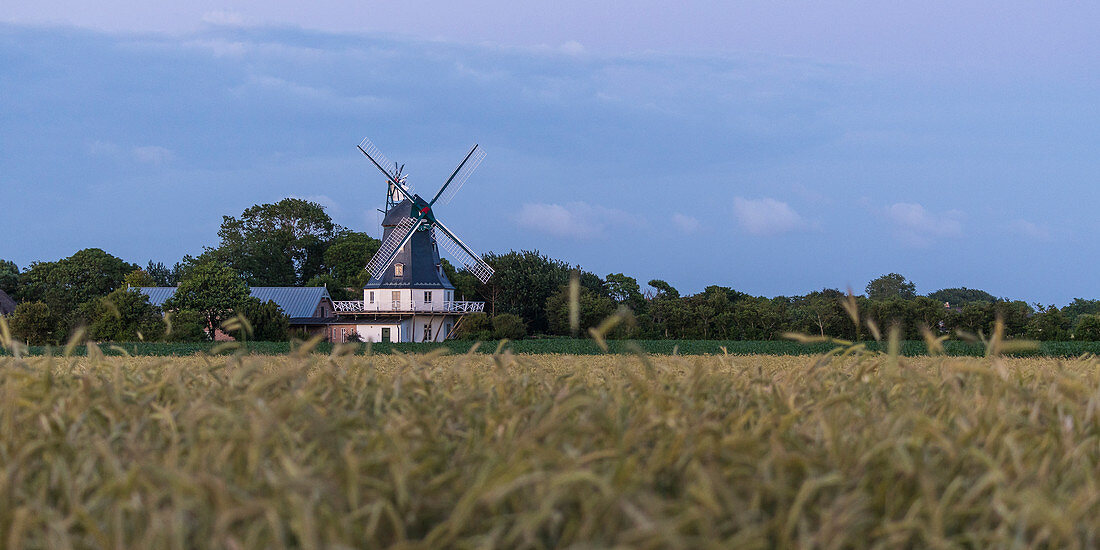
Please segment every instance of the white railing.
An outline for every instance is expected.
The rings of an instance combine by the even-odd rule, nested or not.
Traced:
[[[370,313],[377,312],[386,313],[390,312],[461,313],[483,312],[485,303],[472,301],[449,301],[413,304],[398,300],[390,301],[390,308],[384,308],[384,301],[377,304],[367,304],[362,301],[333,301],[334,311],[338,313]]]

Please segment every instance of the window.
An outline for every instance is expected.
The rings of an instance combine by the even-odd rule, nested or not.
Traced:
[[[430,323],[423,325],[424,331],[424,341],[432,341],[432,328]]]
[[[392,291],[391,295],[392,305],[393,309],[400,309],[401,305],[401,295],[400,291]]]
[[[425,291],[424,294],[424,303],[426,303],[430,304],[432,301],[432,292],[430,291]]]
[[[375,304],[375,293],[374,291],[370,291],[369,294],[369,303],[373,304],[374,302]]]
[[[394,276],[399,277],[403,276],[403,264],[399,263],[395,264],[394,265]]]

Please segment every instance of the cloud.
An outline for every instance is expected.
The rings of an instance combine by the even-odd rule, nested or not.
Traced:
[[[915,203],[896,203],[886,208],[885,213],[886,218],[893,224],[897,237],[905,244],[917,247],[925,247],[930,245],[936,240],[942,238],[954,238],[962,235],[962,224],[963,212],[952,210],[939,214],[927,211],[922,205]]]
[[[586,52],[586,48],[580,42],[574,41],[567,41],[561,45],[559,49],[563,53],[570,55],[581,55]]]
[[[159,166],[173,159],[175,155],[168,149],[161,146],[140,146],[132,149],[131,153],[136,160],[143,163],[151,164],[155,166]]]
[[[1018,235],[1035,241],[1048,242],[1053,240],[1052,231],[1048,225],[1035,223],[1030,221],[1020,219],[1012,222],[1009,226],[1009,230],[1013,233]]]
[[[581,239],[587,239],[603,236],[612,225],[638,225],[638,220],[624,211],[589,204],[585,202],[572,202],[564,205],[543,203],[525,203],[514,217],[515,222],[522,227],[558,237]]]
[[[761,236],[776,235],[793,231],[803,228],[806,224],[802,217],[787,203],[770,198],[754,199],[747,199],[737,196],[734,200],[734,212],[737,219],[743,229],[751,234]]]
[[[696,232],[701,228],[701,224],[697,218],[677,212],[672,217],[672,223],[678,230],[684,233],[689,234]]]

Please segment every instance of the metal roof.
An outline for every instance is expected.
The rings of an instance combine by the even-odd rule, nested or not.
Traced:
[[[13,299],[4,291],[0,289],[0,315],[7,315],[13,313],[17,305]]]
[[[250,294],[262,302],[270,300],[275,302],[288,317],[312,317],[322,299],[332,300],[325,287],[250,287]],[[139,287],[138,290],[147,295],[153,305],[160,307],[176,292],[176,287]]]

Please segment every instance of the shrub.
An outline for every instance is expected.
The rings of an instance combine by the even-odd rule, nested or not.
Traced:
[[[169,342],[199,342],[208,340],[208,335],[206,331],[205,318],[202,313],[194,310],[184,309],[167,314],[171,327],[171,331],[165,335],[165,340]]]
[[[289,319],[274,301],[261,302],[253,297],[249,297],[238,307],[237,312],[250,322],[252,329],[252,341],[288,341]],[[232,335],[239,340],[246,339],[238,330]]]
[[[1086,314],[1081,314],[1078,318],[1074,331],[1074,339],[1085,341],[1100,341],[1100,315]]]
[[[518,340],[526,337],[526,325],[518,315],[505,313],[496,316],[492,319],[493,337],[496,339],[503,339]]]
[[[152,305],[146,295],[135,290],[119,289],[102,298],[93,300],[83,305],[80,312],[88,326],[88,335],[91,339],[99,341],[112,341],[159,340],[164,336],[165,326],[160,310]]]
[[[8,322],[13,335],[17,338],[31,345],[41,345],[55,342],[54,334],[56,330],[57,320],[46,303],[39,301],[19,304],[9,318]]]
[[[457,339],[470,340],[489,340],[493,338],[492,329],[492,324],[488,316],[484,313],[472,313],[464,317],[458,327],[456,335]]]

